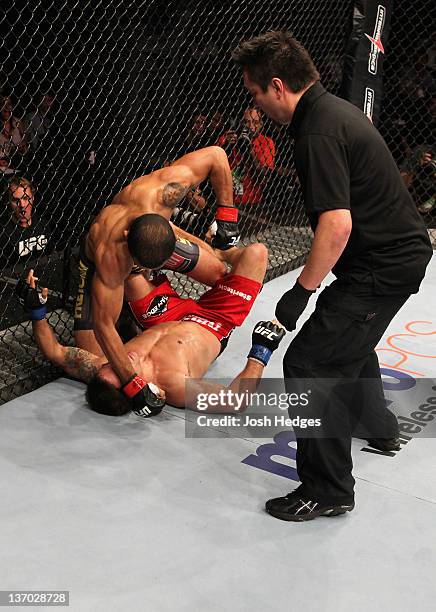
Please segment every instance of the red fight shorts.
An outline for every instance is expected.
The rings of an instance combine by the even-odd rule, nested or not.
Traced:
[[[241,325],[249,313],[256,298],[262,286],[259,282],[234,274],[229,274],[217,282],[215,286],[206,292],[197,300],[181,298],[173,288],[165,275],[159,275],[153,282],[155,288],[148,295],[141,299],[129,302],[130,308],[137,322],[142,329],[146,330],[160,323],[171,321],[192,321],[200,325],[215,335],[221,341],[229,336],[235,327]]]

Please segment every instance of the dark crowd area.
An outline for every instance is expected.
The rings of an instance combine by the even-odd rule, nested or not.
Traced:
[[[249,101],[229,54],[239,39],[275,27],[292,28],[313,55],[326,87],[335,94],[340,91],[342,63],[353,2],[342,0],[332,12],[328,2],[320,2],[315,17],[306,19],[303,0],[296,0],[286,9],[281,2],[268,2],[268,11],[259,3],[241,7],[234,0],[219,7],[207,0],[201,9],[192,2],[136,2],[129,0],[116,12],[113,7],[98,11],[66,1],[60,10],[18,1],[5,12],[6,35],[2,44],[7,53],[0,74],[1,97],[0,172],[1,189],[0,266],[2,298],[7,297],[12,281],[30,267],[38,267],[64,304],[69,291],[70,257],[93,218],[125,184],[198,148],[217,144],[226,150],[233,178],[234,200],[241,213],[243,237],[273,225],[289,227],[307,226],[293,164],[289,131],[274,126]],[[430,228],[436,224],[436,36],[420,8],[411,27],[410,23],[414,2],[406,9],[399,8],[395,15],[387,48],[383,110],[379,128],[389,146],[418,209]],[[182,228],[207,240],[214,215],[215,199],[208,183],[191,190],[175,211],[173,221]],[[2,307],[2,327],[14,318]],[[274,9],[280,5],[280,18],[274,18]]]

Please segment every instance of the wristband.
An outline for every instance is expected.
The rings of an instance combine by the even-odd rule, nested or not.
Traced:
[[[238,210],[236,207],[223,205],[225,206],[219,206],[216,213],[215,220],[219,221],[236,222],[238,221]]]
[[[262,345],[254,344],[251,348],[247,358],[251,358],[256,360],[260,362],[265,366],[267,365],[272,354],[272,351],[268,348]]]
[[[42,305],[41,307],[37,309],[33,309],[29,311],[30,320],[34,321],[38,320],[42,320],[44,319],[46,314],[47,314],[47,309],[45,305]]]
[[[127,382],[122,388],[123,393],[130,398],[134,397],[137,393],[147,385],[146,381],[135,373]]]
[[[297,279],[293,288],[295,292],[306,297],[310,298],[311,295],[315,293],[317,289],[313,290],[307,289],[299,282],[299,279]]]

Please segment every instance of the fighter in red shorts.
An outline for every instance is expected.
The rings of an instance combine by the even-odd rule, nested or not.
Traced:
[[[173,406],[184,407],[186,403],[186,380],[189,378],[200,382],[190,385],[193,392],[198,385],[198,392],[217,392],[223,386],[209,384],[202,386],[201,380],[222,349],[222,345],[236,326],[241,325],[249,313],[262,285],[267,263],[267,250],[262,244],[254,244],[234,252],[232,274],[227,275],[197,301],[180,298],[163,276],[150,283],[139,274],[136,284],[129,283],[127,298],[138,323],[146,330],[125,344],[129,358],[135,371],[134,377],[123,386],[115,372],[104,358],[74,347],[64,347],[58,343],[51,328],[45,319],[44,296],[35,289],[35,280],[32,274],[19,285],[17,292],[30,312],[36,341],[46,357],[71,375],[88,383],[87,398],[92,409],[100,413],[119,416],[132,410],[141,416],[153,416],[161,411],[166,401]],[[240,392],[255,390],[272,353],[278,346],[284,334],[283,329],[271,321],[257,323],[253,333],[253,342],[245,367],[228,388]],[[210,412],[231,412],[234,406],[220,405]]]
[[[197,300],[182,298],[172,287],[166,275],[162,274],[148,284],[148,292],[143,298],[135,299],[136,291],[132,293],[132,285],[126,288],[130,295],[126,296],[131,311],[138,325],[145,331],[157,325],[169,321],[192,321],[206,329],[216,337],[221,343],[221,353],[227,344],[228,339],[234,328],[241,325],[250,311],[253,304],[261,288],[261,282],[233,273],[226,276]],[[145,285],[141,276],[140,280],[141,288]],[[143,290],[139,292],[144,294]]]

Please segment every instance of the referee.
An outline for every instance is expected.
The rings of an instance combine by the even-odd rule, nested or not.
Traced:
[[[323,426],[308,433],[297,428],[297,467],[302,485],[286,496],[269,500],[265,508],[272,516],[289,521],[301,521],[344,513],[354,508],[354,479],[352,475],[351,434],[367,438],[372,445],[384,450],[399,450],[398,425],[395,417],[386,407],[375,348],[392,319],[411,294],[417,292],[433,253],[426,229],[406,188],[388,148],[377,130],[360,110],[348,102],[327,93],[319,81],[320,77],[307,51],[287,32],[275,31],[242,43],[233,51],[233,60],[243,69],[244,83],[256,105],[279,124],[289,124],[295,142],[294,161],[303,192],[305,208],[315,235],[309,257],[295,285],[281,297],[276,308],[276,317],[289,331],[293,330],[309,299],[331,270],[337,279],[320,294],[314,312],[292,341],[284,358],[284,373],[287,392],[308,388],[308,378],[314,391],[308,413],[315,410]],[[299,410],[289,407],[291,419]]]

